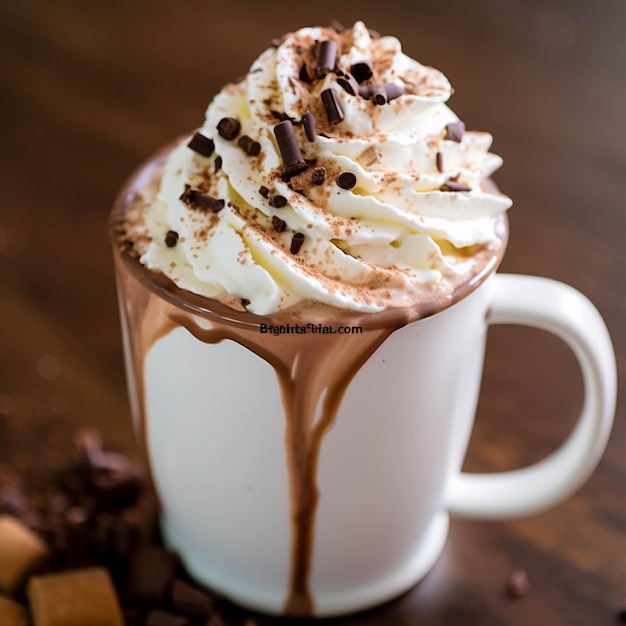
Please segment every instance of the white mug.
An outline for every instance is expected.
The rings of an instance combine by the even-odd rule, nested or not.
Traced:
[[[441,553],[447,535],[449,515],[482,519],[506,519],[541,511],[571,495],[591,474],[606,446],[615,410],[616,372],[614,353],[606,327],[595,307],[575,289],[546,278],[491,274],[475,290],[449,308],[394,330],[359,368],[339,400],[336,416],[327,425],[312,422],[307,461],[313,505],[302,496],[304,481],[292,479],[298,461],[291,448],[299,439],[285,416],[285,382],[291,374],[283,372],[282,387],[273,365],[272,342],[311,342],[311,335],[263,336],[259,327],[252,329],[264,347],[254,350],[219,336],[219,327],[233,324],[163,286],[155,276],[118,250],[115,259],[123,326],[131,404],[162,509],[162,529],[166,543],[180,555],[192,577],[243,606],[271,614],[334,616],[369,608],[405,592],[426,574]],[[576,426],[561,446],[543,460],[523,469],[480,475],[461,472],[478,399],[488,325],[500,323],[522,324],[544,329],[562,338],[576,355],[582,371],[585,402]],[[334,344],[351,351],[360,337],[348,335]]]

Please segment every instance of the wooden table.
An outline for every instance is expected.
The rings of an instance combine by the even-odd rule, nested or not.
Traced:
[[[515,203],[511,213],[512,235],[503,271],[544,275],[570,283],[592,298],[604,316],[615,343],[622,385],[626,362],[626,272],[624,238],[626,231],[626,45],[623,38],[626,4],[620,0],[589,3],[582,0],[537,1],[437,0],[391,3],[321,0],[311,5],[233,0],[227,3],[163,0],[126,2],[59,0],[0,0],[0,152],[2,160],[0,219],[0,463],[32,468],[43,461],[48,443],[68,440],[74,428],[87,424],[101,429],[111,444],[134,454],[123,369],[120,332],[106,224],[111,201],[128,173],[160,145],[200,124],[207,102],[225,81],[241,75],[273,37],[300,26],[338,19],[348,25],[358,18],[385,34],[397,34],[409,54],[444,71],[457,89],[450,104],[471,128],[488,130],[495,135],[495,149],[506,161],[496,180]],[[622,402],[607,451],[592,479],[576,495],[550,511],[520,521],[483,523],[454,520],[445,553],[424,581],[405,596],[377,610],[335,623],[422,626],[568,625],[595,626],[615,623],[626,594],[626,425]],[[560,342],[540,331],[501,327],[492,329],[478,419],[465,468],[476,471],[513,468],[544,456],[569,432],[581,404],[580,375],[573,357]],[[503,592],[510,571],[518,566],[527,569],[531,592],[516,601]]]

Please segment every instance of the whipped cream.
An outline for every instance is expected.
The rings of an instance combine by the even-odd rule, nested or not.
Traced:
[[[241,82],[227,84],[209,105],[199,139],[204,146],[199,152],[187,136],[170,153],[162,175],[159,192],[144,216],[138,238],[148,242],[139,259],[146,267],[163,272],[179,287],[207,297],[238,303],[252,313],[267,315],[307,300],[362,313],[412,305],[421,298],[446,295],[477,271],[477,259],[501,245],[501,217],[512,201],[485,183],[503,161],[489,151],[493,138],[486,132],[467,131],[446,103],[453,89],[440,71],[423,65],[405,55],[396,37],[372,35],[361,21],[350,29],[306,28],[288,34],[259,56]],[[280,122],[294,138],[297,155],[286,157],[275,128]]]

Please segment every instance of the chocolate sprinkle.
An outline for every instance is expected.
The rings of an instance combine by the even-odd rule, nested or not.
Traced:
[[[436,154],[436,167],[439,172],[443,172],[444,171],[443,162],[443,155],[439,150]]]
[[[317,66],[315,71],[317,78],[324,78],[328,73],[334,69],[335,65],[337,50],[337,42],[331,39],[332,40],[324,40],[318,43],[317,50]]]
[[[205,136],[198,132],[196,132],[191,139],[187,145],[191,149],[196,152],[208,158],[213,152],[215,147],[213,140]]]
[[[309,166],[304,160],[295,133],[292,122],[287,120],[281,122],[274,127],[274,132],[284,165],[284,175],[288,178],[306,170]]]
[[[166,246],[171,248],[172,247],[176,246],[179,236],[177,232],[172,230],[169,230],[166,235],[165,238],[165,242]]]
[[[351,73],[358,83],[361,83],[371,78],[373,74],[372,70],[369,64],[365,62],[359,62],[351,65]]]
[[[326,169],[323,167],[318,167],[313,170],[312,175],[312,182],[317,185],[323,184],[326,178]]]
[[[356,175],[352,172],[348,171],[344,171],[339,174],[336,181],[340,188],[348,190],[356,186],[357,180]]]
[[[447,180],[445,184],[440,187],[440,190],[444,191],[459,192],[467,192],[473,189],[468,185],[451,180]]]
[[[269,204],[271,207],[276,208],[282,208],[287,205],[287,200],[284,196],[280,195],[275,195],[274,197],[270,199]]]
[[[328,122],[331,124],[337,124],[344,120],[344,114],[338,102],[332,89],[328,88],[321,93],[322,102],[326,111]]]
[[[316,121],[314,116],[309,110],[302,116],[302,122],[305,132],[307,138],[309,142],[313,143],[316,139]]]
[[[238,141],[238,145],[243,149],[245,153],[251,156],[257,156],[260,152],[260,143],[254,140],[246,135],[242,135]]]
[[[216,213],[223,209],[225,203],[223,199],[216,199],[195,189],[191,189],[188,185],[179,199],[191,208],[209,210]]]
[[[303,233],[296,232],[293,236],[291,241],[290,250],[291,254],[295,255],[298,254],[303,244],[305,237]]]
[[[272,226],[274,230],[280,233],[285,231],[287,225],[285,221],[280,218],[276,216],[272,216]]]
[[[225,117],[220,120],[217,126],[218,133],[224,138],[228,140],[234,139],[239,133],[241,129],[241,124],[237,119],[229,117]]]
[[[261,186],[258,191],[263,197],[267,199],[269,196],[270,189],[265,186]]]
[[[454,141],[458,143],[462,141],[463,135],[465,131],[465,125],[461,120],[451,123],[446,126],[446,134],[444,138],[448,140]]]

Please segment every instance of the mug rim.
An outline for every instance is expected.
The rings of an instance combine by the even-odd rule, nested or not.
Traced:
[[[235,309],[212,298],[179,287],[163,273],[146,267],[141,263],[130,242],[122,237],[125,231],[123,226],[127,209],[136,198],[139,190],[145,186],[164,163],[170,152],[185,137],[181,137],[167,144],[141,163],[127,179],[115,199],[109,215],[108,225],[109,235],[115,259],[120,260],[133,277],[155,294],[178,308],[202,317],[241,327],[259,328],[263,324],[298,323],[309,321],[303,316],[294,316],[289,309],[265,315]],[[496,227],[500,244],[499,251],[494,251],[486,264],[449,294],[444,301],[440,300],[424,305],[409,305],[405,307],[392,307],[376,312],[363,312],[328,306],[328,315],[314,315],[314,321],[324,323],[358,324],[367,329],[400,326],[438,314],[471,294],[491,275],[495,273],[501,263],[507,248],[509,235],[509,220],[506,212],[498,217]]]

